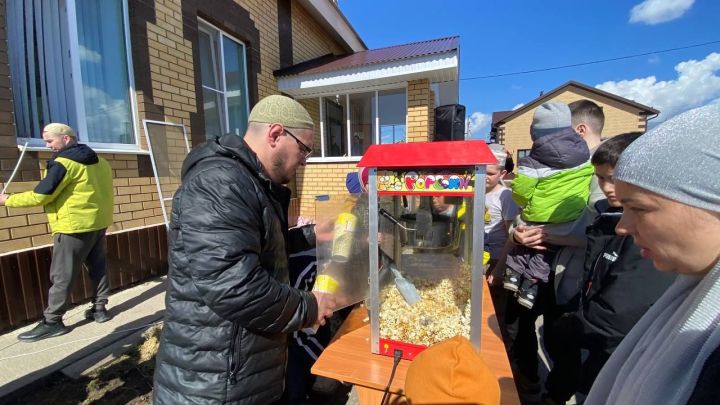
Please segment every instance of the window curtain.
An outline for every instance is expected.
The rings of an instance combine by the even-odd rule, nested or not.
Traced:
[[[42,138],[41,130],[44,125],[51,122],[64,122],[76,127],[72,87],[69,52],[69,41],[67,35],[67,16],[65,8],[56,0],[6,1],[6,16],[10,65],[17,136],[27,138]]]
[[[76,9],[78,33],[78,45],[82,82],[82,98],[84,102],[85,117],[87,132],[85,139],[91,142],[125,144],[134,143],[131,107],[129,96],[129,77],[123,23],[122,0],[76,0]]]

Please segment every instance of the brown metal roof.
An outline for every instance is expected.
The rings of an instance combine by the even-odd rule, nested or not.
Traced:
[[[369,65],[391,62],[423,56],[443,53],[458,49],[459,36],[448,37],[364,51],[342,56],[336,56],[326,55],[319,58],[297,64],[274,72],[275,77],[295,75],[322,73]]]
[[[505,115],[506,111],[493,112],[492,127],[497,127],[511,120],[521,114],[533,108],[550,99],[563,91],[565,91],[567,87],[574,86],[595,94],[613,99],[636,108],[644,112],[648,115],[656,115],[661,112],[653,108],[614,94],[592,87],[576,81],[569,81],[548,92],[543,94],[519,108]],[[496,122],[496,113],[498,116]]]
[[[509,111],[501,111],[493,112],[492,115],[492,126],[495,126],[496,123],[503,120],[510,115],[514,113],[515,112],[511,110]]]

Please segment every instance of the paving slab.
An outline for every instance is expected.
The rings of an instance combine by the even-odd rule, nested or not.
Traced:
[[[84,319],[84,312],[89,305],[83,305],[72,308],[64,315],[64,323],[72,330],[64,335],[35,342],[21,342],[16,339],[18,335],[36,326],[32,324],[9,332],[0,336],[0,398],[54,372],[65,369],[66,374],[73,376],[84,374],[98,365],[123,354],[139,340],[143,332],[161,320],[164,314],[165,304],[166,277],[161,277],[115,293],[110,297],[108,311],[112,317],[110,321],[100,324]]]

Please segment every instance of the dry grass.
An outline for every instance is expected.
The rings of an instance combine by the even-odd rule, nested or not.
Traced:
[[[24,395],[18,396],[8,403],[13,404],[44,404],[53,405],[76,404],[130,404],[139,405],[152,403],[152,392],[155,357],[159,344],[160,326],[155,326],[143,334],[143,340],[129,352],[91,372],[88,376],[76,380],[66,377],[63,373],[57,372],[35,383],[23,391]]]

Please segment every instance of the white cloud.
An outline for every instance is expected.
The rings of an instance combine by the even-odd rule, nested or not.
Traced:
[[[712,53],[702,60],[690,60],[679,63],[674,67],[678,74],[677,78],[665,81],[658,81],[655,76],[619,81],[609,81],[596,85],[596,88],[612,93],[655,108],[662,111],[656,122],[663,121],[679,113],[698,106],[704,105],[720,96],[720,77],[717,73],[720,68],[720,53]]]
[[[86,117],[87,126],[90,140],[96,142],[125,143],[132,140],[132,120],[128,103],[122,98],[115,98],[101,89],[93,87],[88,87],[83,90],[85,99]]]
[[[630,23],[643,23],[653,25],[674,20],[680,17],[693,6],[694,0],[646,0],[641,3],[634,6],[630,13]]]
[[[655,64],[657,64],[661,62],[660,57],[656,54],[652,54],[648,59],[648,63]]]
[[[526,104],[522,103],[520,103],[516,105],[512,108],[512,111],[514,111],[524,106]]]
[[[81,60],[86,61],[92,63],[99,63],[103,60],[101,54],[97,52],[80,45],[80,50],[79,52]]]
[[[489,134],[490,127],[491,121],[491,115],[480,112],[474,112],[467,118],[467,130],[469,134],[469,138],[476,139],[485,139]]]

